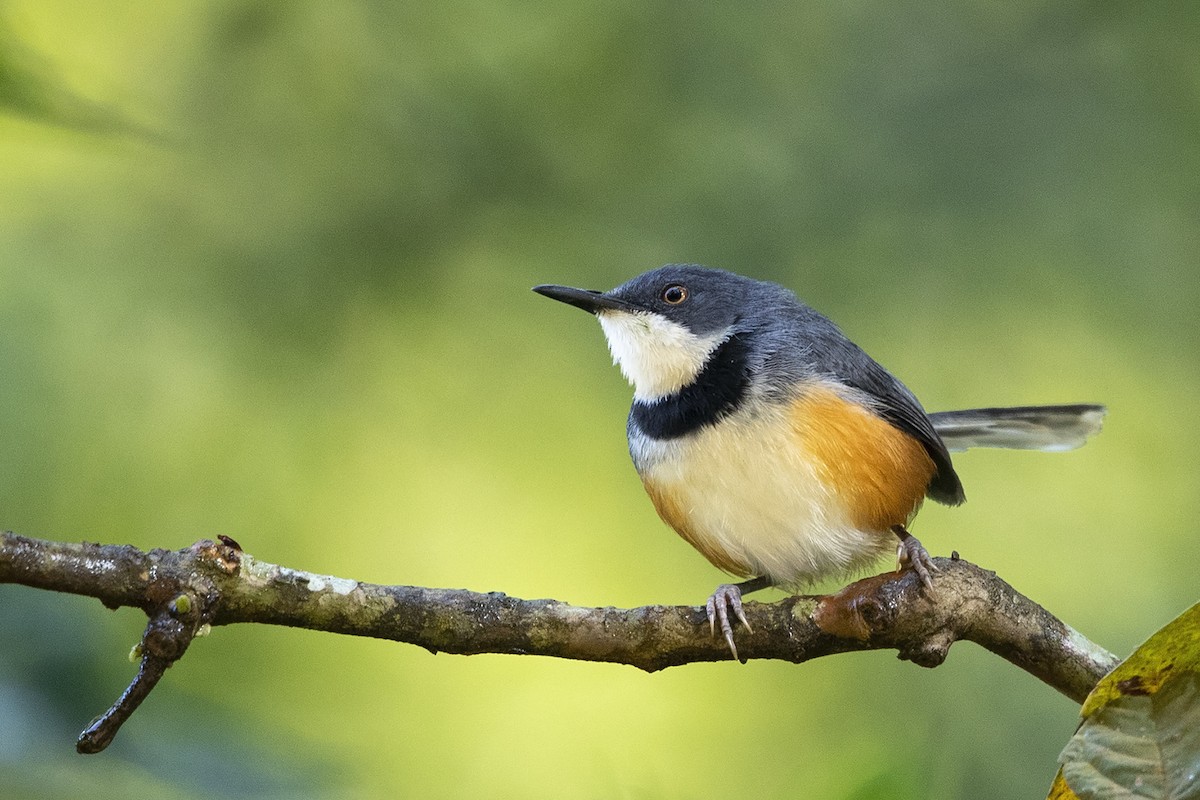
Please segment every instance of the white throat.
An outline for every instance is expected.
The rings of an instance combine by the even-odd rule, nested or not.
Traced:
[[[603,310],[597,314],[614,360],[633,387],[635,399],[651,403],[673,394],[694,381],[715,349],[731,335],[729,330],[702,337],[694,334],[685,327],[656,313]]]

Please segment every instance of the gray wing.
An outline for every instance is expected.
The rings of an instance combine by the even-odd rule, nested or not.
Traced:
[[[962,484],[954,469],[948,450],[920,403],[908,388],[849,339],[827,318],[807,307],[802,324],[807,333],[807,348],[810,368],[864,394],[879,415],[892,425],[917,439],[933,461],[937,470],[927,489],[927,495],[933,500],[949,505],[957,505],[966,500]]]
[[[876,405],[876,412],[889,423],[917,439],[933,461],[937,470],[927,489],[927,495],[933,500],[949,505],[960,505],[965,499],[964,489],[952,463],[948,449],[931,420],[911,391],[874,360],[862,352],[864,362],[860,360],[853,371],[839,373],[840,381],[868,395]]]

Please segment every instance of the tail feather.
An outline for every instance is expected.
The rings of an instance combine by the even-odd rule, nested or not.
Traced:
[[[1106,411],[1105,406],[1090,404],[975,409],[932,413],[927,416],[949,450],[959,451],[974,447],[985,447],[1034,450],[1050,452],[1070,450],[1082,446],[1089,437],[1100,430]]]

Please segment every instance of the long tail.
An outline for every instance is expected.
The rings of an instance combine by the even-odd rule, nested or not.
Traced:
[[[1066,405],[975,409],[932,413],[928,417],[949,450],[957,451],[978,447],[1037,450],[1050,452],[1070,450],[1082,446],[1089,437],[1100,430],[1107,409],[1102,405],[1076,404]]]

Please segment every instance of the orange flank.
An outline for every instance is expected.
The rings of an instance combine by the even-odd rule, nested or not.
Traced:
[[[816,461],[817,473],[835,496],[841,498],[850,521],[861,530],[885,532],[895,525],[906,525],[919,508],[936,467],[924,448],[917,440],[866,409],[841,397],[835,390],[818,386],[810,388],[793,403],[791,409],[792,429],[800,441],[799,446],[810,453]]]
[[[715,538],[696,535],[689,524],[689,516],[679,497],[667,486],[663,486],[651,480],[645,480],[643,485],[661,519],[677,532],[682,538],[697,550],[714,566],[730,574],[745,576],[751,572],[750,567],[736,558]]]

